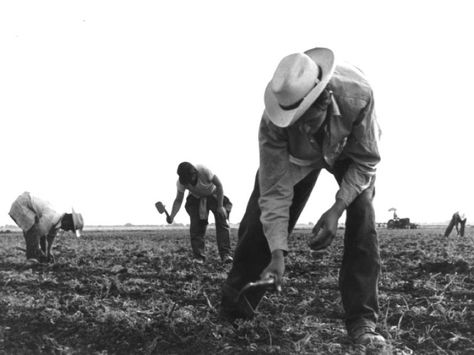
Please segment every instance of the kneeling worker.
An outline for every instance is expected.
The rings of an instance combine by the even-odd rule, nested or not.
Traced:
[[[82,215],[77,213],[73,209],[71,213],[59,213],[54,210],[47,201],[43,200],[32,195],[28,192],[24,192],[13,202],[10,210],[9,215],[22,230],[25,238],[26,246],[26,258],[33,261],[44,262],[54,261],[54,257],[51,253],[51,247],[59,229],[67,231],[75,231],[76,236],[80,237],[84,225]]]

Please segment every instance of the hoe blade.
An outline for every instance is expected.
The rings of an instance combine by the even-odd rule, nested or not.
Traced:
[[[165,207],[162,202],[158,201],[160,202],[156,202],[155,206],[159,213],[161,214],[165,213]]]

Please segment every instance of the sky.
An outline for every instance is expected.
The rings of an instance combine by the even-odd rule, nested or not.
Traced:
[[[468,1],[280,1],[276,0],[202,1],[18,1],[0,2],[0,147],[2,166],[0,177],[0,225],[13,224],[8,212],[12,201],[25,190],[49,201],[58,212],[68,212],[72,208],[83,214],[85,225],[165,224],[164,217],[155,210],[154,203],[160,199],[170,209],[176,193],[176,167],[182,161],[205,164],[218,176],[234,206],[230,221],[237,224],[243,216],[258,167],[258,126],[264,108],[263,91],[282,57],[316,47],[332,48],[338,61],[349,61],[364,71],[374,90],[377,115],[383,132],[380,144],[382,160],[378,166],[375,205],[377,222],[386,222],[391,216],[390,208],[395,207],[399,217],[408,217],[415,223],[445,223],[456,210],[464,210],[469,222],[474,216],[474,173],[471,165],[473,116],[470,106],[473,100],[474,58],[472,10]],[[315,222],[333,203],[337,185],[331,175],[323,172],[299,221],[303,223]],[[190,223],[183,206],[175,220],[180,223]]]

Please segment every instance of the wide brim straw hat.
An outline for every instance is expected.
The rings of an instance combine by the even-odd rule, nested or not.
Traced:
[[[335,57],[333,51],[327,48],[321,48],[317,47],[302,53],[295,53],[287,56],[281,60],[275,72],[271,81],[267,85],[264,96],[265,110],[267,116],[277,127],[287,127],[297,121],[316,100],[326,87],[333,74],[335,67]]]
[[[80,237],[84,226],[84,223],[82,215],[80,213],[76,213],[73,208],[72,210],[72,214],[73,224],[76,236],[79,237]]]

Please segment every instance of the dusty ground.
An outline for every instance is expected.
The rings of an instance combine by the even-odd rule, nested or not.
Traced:
[[[281,296],[270,294],[263,301],[255,320],[241,323],[235,328],[218,320],[217,313],[221,285],[226,276],[226,269],[218,260],[212,230],[207,239],[209,262],[202,266],[192,265],[189,256],[189,244],[186,230],[147,230],[141,231],[111,231],[89,232],[80,240],[66,234],[55,243],[56,265],[26,267],[23,253],[15,248],[25,246],[19,233],[0,233],[0,353],[15,354],[34,353],[57,354],[220,354],[264,353],[287,354],[321,353],[342,354],[374,351],[354,347],[346,337],[342,321],[342,311],[337,285],[338,266],[341,260],[341,238],[337,239],[325,255],[317,255],[307,249],[305,239],[308,231],[296,231],[291,240],[292,252],[287,261],[286,281]],[[458,239],[452,236],[449,242],[442,238],[440,229],[394,230],[379,229],[383,268],[380,287],[381,311],[379,329],[389,340],[394,354],[474,354],[474,230],[468,229],[466,238]],[[234,245],[237,231],[232,230]]]

